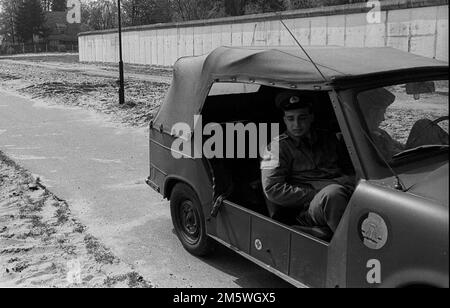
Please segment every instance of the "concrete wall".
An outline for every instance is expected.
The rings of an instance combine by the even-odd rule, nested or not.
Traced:
[[[327,46],[372,47],[389,46],[413,53],[441,60],[448,62],[448,1],[430,0],[390,0],[382,2],[380,23],[368,23],[367,16],[370,9],[363,3],[348,5],[286,12],[282,14],[284,21],[304,46]],[[180,57],[205,54],[219,46],[295,46],[295,42],[282,25],[277,14],[263,14],[247,16],[181,23],[163,24],[123,29],[123,52],[124,62],[128,63],[170,66]],[[115,30],[80,33],[79,40],[79,53],[80,61],[93,62],[118,62],[118,36]]]

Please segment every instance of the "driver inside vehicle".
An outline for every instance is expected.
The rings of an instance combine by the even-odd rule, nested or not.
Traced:
[[[345,156],[335,133],[314,128],[314,115],[312,105],[307,98],[301,97],[295,92],[287,91],[279,94],[276,98],[276,104],[283,112],[287,131],[276,138],[266,149],[261,164],[262,184],[265,195],[268,201],[269,214],[274,219],[287,223],[310,227],[323,227],[335,231],[344,212],[354,189],[355,181],[355,176],[344,174],[345,164],[348,160],[348,152]]]
[[[404,150],[404,145],[392,138],[388,132],[380,128],[381,123],[385,121],[385,116],[387,109],[396,99],[395,95],[383,88],[363,92],[358,95],[358,99],[360,107],[366,121],[371,137],[378,149],[385,158],[389,159],[394,155]]]
[[[389,160],[395,155],[403,151],[425,145],[436,144],[448,145],[448,134],[434,121],[427,119],[419,119],[412,127],[407,141],[404,145],[398,141],[393,139],[390,134],[379,126],[385,121],[385,115],[388,107],[392,105],[396,100],[396,96],[389,91],[383,88],[380,88],[363,92],[358,95],[358,99],[360,107],[367,124],[371,137],[380,153],[385,158]]]

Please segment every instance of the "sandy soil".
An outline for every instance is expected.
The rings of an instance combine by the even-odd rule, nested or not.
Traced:
[[[164,97],[170,85],[166,82],[153,82],[136,78],[128,78],[125,85],[126,99],[126,104],[118,105],[118,87],[117,78],[113,77],[97,76],[80,72],[79,67],[94,69],[109,73],[118,70],[115,65],[104,64],[100,65],[76,63],[71,55],[64,57],[56,56],[46,63],[54,65],[54,67],[35,66],[35,62],[44,61],[46,57],[25,57],[30,64],[16,63],[9,60],[4,61],[0,60],[0,87],[6,90],[21,94],[31,98],[45,99],[46,102],[86,108],[110,115],[113,120],[127,125],[139,127],[146,126],[154,116]],[[138,66],[127,66],[127,72],[139,74],[151,74],[166,81],[172,73],[169,68],[165,68]],[[59,71],[58,65],[65,68]],[[17,58],[23,61],[25,58]]]
[[[51,193],[35,178],[0,152],[0,287],[95,287],[99,288],[108,287],[130,287],[137,288],[153,286],[145,280],[129,266],[123,263],[96,239],[88,233],[86,229],[71,213],[68,204]]]

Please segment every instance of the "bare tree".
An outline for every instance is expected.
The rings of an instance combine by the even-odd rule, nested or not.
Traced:
[[[132,26],[158,23],[171,22],[170,5],[169,0],[125,0],[123,3],[124,23],[125,25]]]
[[[249,2],[248,0],[223,0],[223,3],[226,15],[231,16],[237,16],[244,15],[246,6]]]
[[[13,44],[18,41],[17,36],[16,24],[15,22],[18,11],[22,1],[12,0],[0,0],[0,5],[1,9],[0,16],[0,34],[4,35],[4,40]]]
[[[366,1],[364,0],[122,0],[123,24],[126,26],[134,26],[175,21],[180,21],[199,20],[227,16],[236,16],[248,14],[260,13],[321,6]],[[117,26],[117,0],[85,0],[82,5],[82,9],[83,23],[92,30],[96,30],[113,28]],[[41,0],[45,5],[65,2],[65,0]],[[0,0],[1,1],[15,1],[13,0]]]
[[[21,41],[25,43],[33,41],[34,43],[35,37],[45,37],[47,33],[47,29],[45,27],[46,17],[40,1],[38,0],[24,0],[18,8],[17,13],[15,19],[15,25],[17,36]]]
[[[223,10],[223,2],[220,0],[172,0],[171,5],[173,12],[173,16],[175,20],[180,20],[184,21],[195,20],[207,19],[216,17],[220,17],[224,15]]]
[[[282,11],[286,10],[286,4],[284,0],[249,0],[246,6],[246,14],[266,13],[269,12]]]
[[[82,5],[82,14],[84,22],[90,29],[95,30],[100,30],[109,29],[117,27],[117,6],[115,1],[101,0],[95,0],[97,1],[88,2]]]

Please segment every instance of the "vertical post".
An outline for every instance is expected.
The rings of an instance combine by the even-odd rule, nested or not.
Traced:
[[[119,49],[119,104],[122,104],[121,105],[125,103],[124,78],[123,58],[122,55],[122,43],[121,22],[121,2],[122,1],[118,0],[118,19]]]

